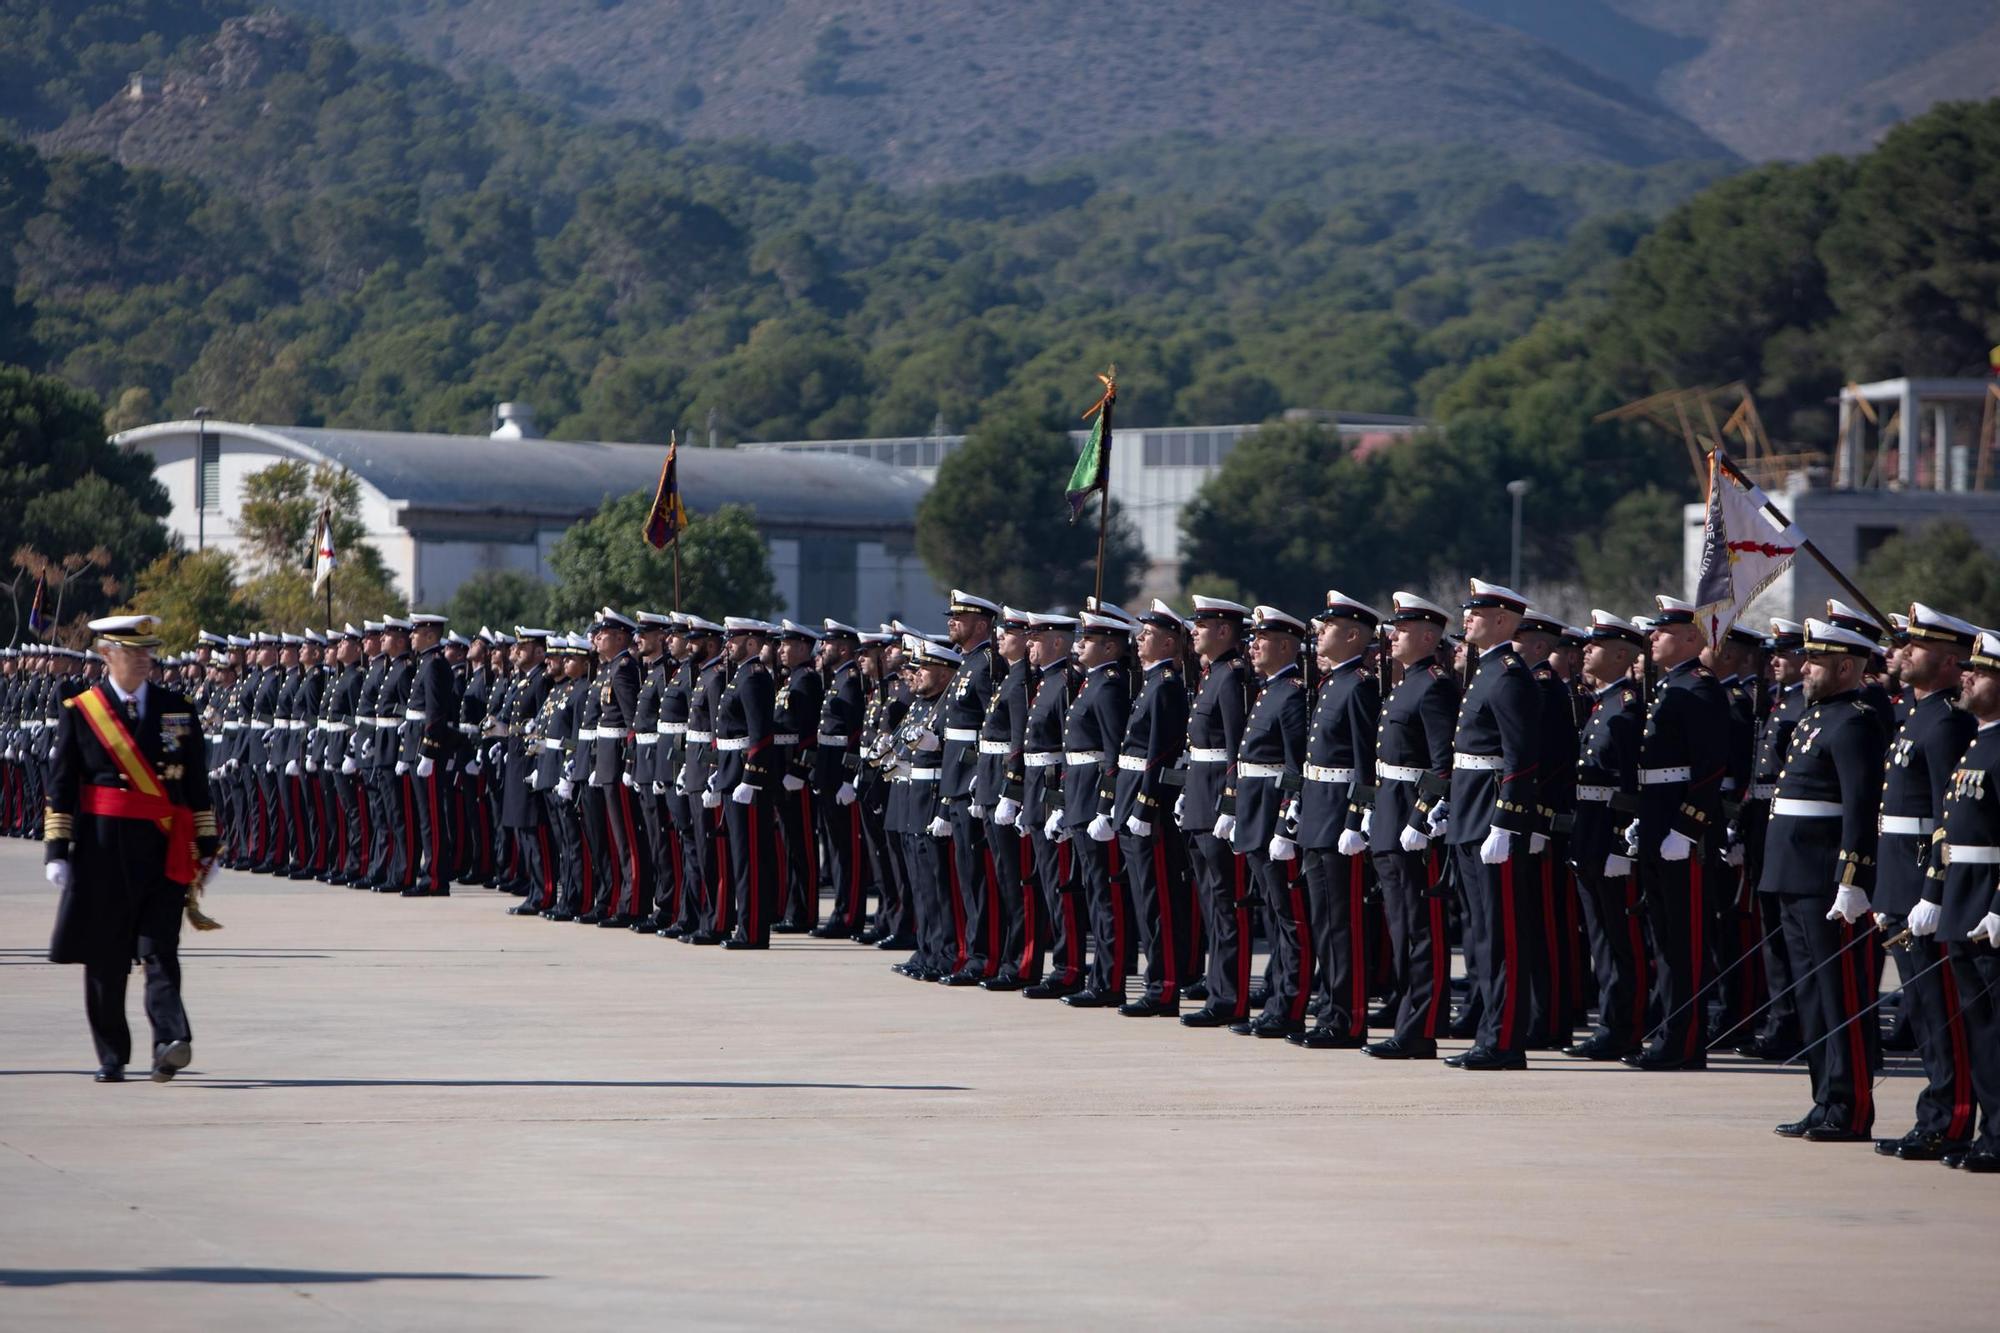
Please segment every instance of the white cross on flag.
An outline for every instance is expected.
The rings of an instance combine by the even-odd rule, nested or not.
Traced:
[[[1719,642],[1756,596],[1786,569],[1806,539],[1794,524],[1779,525],[1772,517],[1772,505],[1761,489],[1719,465],[1716,454],[1711,454],[1708,502],[1702,554],[1695,593],[1696,623],[1710,645]]]

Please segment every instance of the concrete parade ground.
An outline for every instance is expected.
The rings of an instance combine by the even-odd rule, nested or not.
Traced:
[[[1771,1134],[1810,1105],[1804,1073],[1724,1057],[1703,1073],[1652,1075],[1537,1053],[1527,1073],[1478,1074],[1327,1052],[899,978],[882,951],[784,936],[769,954],[723,953],[646,936],[505,916],[514,900],[479,888],[421,901],[223,872],[207,902],[226,930],[182,938],[196,1058],[172,1084],[94,1085],[81,970],[43,962],[54,904],[34,845],[0,845],[0,1322],[4,1330],[765,1329],[1974,1328],[1988,1326],[2000,1181]],[[1902,1134],[1916,1088],[1908,1056],[1894,1056],[1877,1132]],[[148,1047],[135,972],[131,1000],[136,1048]]]

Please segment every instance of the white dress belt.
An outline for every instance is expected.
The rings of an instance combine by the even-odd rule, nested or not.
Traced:
[[[561,751],[563,744],[561,739],[553,738],[544,738],[541,743],[543,749],[551,751]]]
[[[773,744],[781,746],[798,746],[800,738],[798,733],[774,733],[771,738]]]
[[[1005,740],[995,740],[981,739],[978,744],[978,753],[985,755],[1006,755],[1012,752],[1011,742]]]
[[[1144,773],[1148,767],[1145,755],[1126,755],[1122,754],[1117,757],[1117,768],[1124,771]]]
[[[818,733],[817,738],[817,744],[824,748],[847,748],[851,740],[845,736],[822,733]]]
[[[1641,785],[1658,785],[1689,782],[1692,775],[1690,766],[1675,766],[1639,769],[1638,780]]]
[[[1579,785],[1576,789],[1575,796],[1578,801],[1600,803],[1609,803],[1615,795],[1615,788],[1609,786],[1587,785]]]
[[[403,720],[408,721],[416,721],[420,722],[426,720],[426,714],[423,710],[415,709],[406,709],[403,715]]]
[[[657,734],[666,736],[687,734],[687,724],[683,722],[673,722],[661,721],[657,727]]]
[[[1230,756],[1227,749],[1218,747],[1190,747],[1186,752],[1188,760],[1192,763],[1228,763]]]
[[[911,768],[905,776],[907,780],[923,782],[936,781],[940,778],[941,768]]]
[[[243,725],[240,721],[227,721],[222,724],[225,732],[239,731]],[[27,729],[33,731],[41,729],[42,723],[28,723]]]
[[[403,719],[393,715],[376,715],[375,724],[379,727],[389,727],[394,728],[399,727]]]
[[[1496,755],[1478,755],[1458,753],[1453,756],[1453,765],[1455,769],[1498,772],[1504,769],[1504,756]]]
[[[656,734],[641,734],[636,737],[637,744],[641,746],[652,746],[658,744],[660,737]]]
[[[2000,864],[2000,846],[1985,845],[1945,844],[1944,861],[1946,865],[1957,864]]]
[[[1321,783],[1343,785],[1351,785],[1354,779],[1354,770],[1350,768],[1337,768],[1307,763],[1303,770],[1304,780]]]
[[[1778,798],[1772,802],[1772,815],[1808,818],[1837,818],[1843,815],[1842,806],[1837,802],[1790,798]]]
[[[1104,759],[1104,753],[1100,751],[1084,751],[1080,752],[1065,752],[1064,757],[1066,763],[1070,766],[1082,766],[1103,764]]]
[[[1061,764],[1064,756],[1059,752],[1035,752],[1024,754],[1024,766],[1028,768],[1040,768],[1053,767]]]
[[[1418,767],[1387,764],[1378,761],[1376,765],[1377,781],[1419,782],[1429,770]]]
[[[598,730],[594,728],[584,728],[579,730],[576,739],[580,742],[594,742],[598,737]]]
[[[717,738],[714,743],[717,750],[721,752],[734,752],[747,751],[750,741],[748,737],[734,737],[732,738]]]
[[[1284,771],[1281,765],[1263,763],[1239,762],[1237,766],[1237,777],[1242,778],[1257,778],[1276,779],[1282,777]]]
[[[1927,817],[1882,815],[1880,819],[1880,832],[1884,834],[1926,836],[1935,829],[1935,821]]]
[[[690,743],[703,744],[712,744],[715,739],[713,732],[689,729],[685,733],[686,738]]]
[[[947,727],[944,731],[944,739],[948,741],[961,742],[974,742],[979,739],[978,730],[974,728],[957,728]]]

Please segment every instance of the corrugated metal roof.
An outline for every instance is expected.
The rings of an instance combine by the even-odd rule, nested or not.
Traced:
[[[606,497],[654,489],[667,448],[658,445],[523,439],[264,425],[254,428],[289,439],[340,464],[389,497],[417,508],[484,513],[520,513],[572,517],[595,510]],[[906,470],[863,459],[834,455],[683,447],[678,468],[683,501],[700,513],[731,503],[752,505],[762,526],[811,525],[908,527],[929,484]],[[226,434],[230,423],[211,422],[209,430]]]

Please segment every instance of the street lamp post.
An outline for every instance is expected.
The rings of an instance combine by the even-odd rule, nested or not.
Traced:
[[[197,423],[197,450],[195,462],[194,490],[197,512],[197,551],[205,550],[205,516],[207,499],[205,462],[206,448],[205,423],[212,410],[206,406],[199,406],[194,409],[193,415]]]
[[[1507,483],[1505,488],[1512,500],[1511,549],[1509,586],[1519,592],[1521,579],[1521,566],[1523,519],[1523,500],[1531,485],[1527,479],[1516,479]]]

